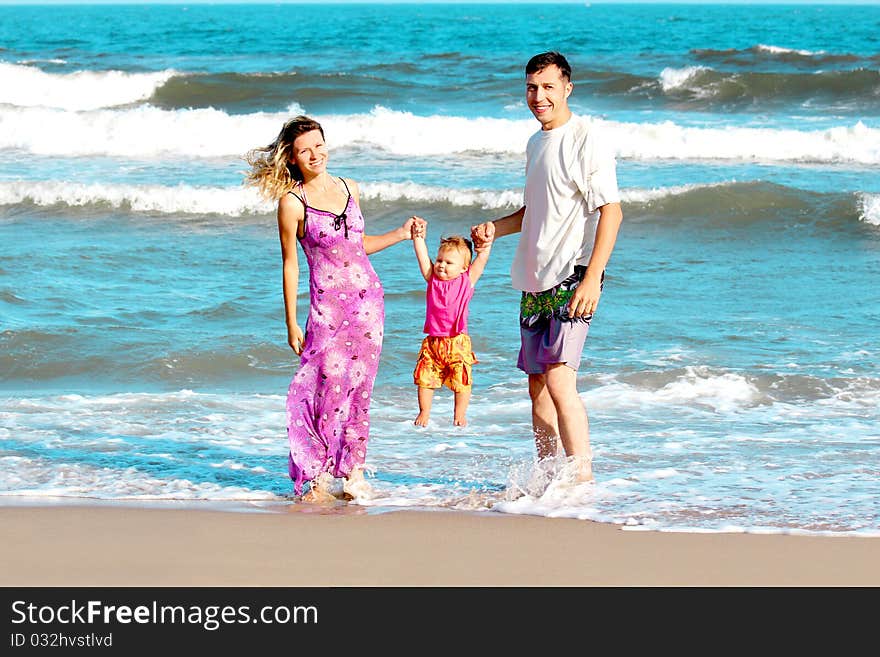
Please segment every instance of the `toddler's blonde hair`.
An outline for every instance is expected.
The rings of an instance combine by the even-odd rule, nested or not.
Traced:
[[[466,265],[470,265],[473,257],[473,248],[471,240],[459,235],[455,235],[442,238],[438,249],[438,253],[446,249],[456,249],[465,256]]]

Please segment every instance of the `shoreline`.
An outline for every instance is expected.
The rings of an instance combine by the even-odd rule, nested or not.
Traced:
[[[49,506],[24,502],[0,506],[0,520],[9,538],[0,545],[0,557],[6,566],[0,576],[1,586],[239,586],[292,587],[493,586],[880,586],[879,543],[877,537],[738,533],[697,533],[623,530],[620,526],[575,519],[446,510],[392,510],[341,504],[332,506],[284,503],[236,509],[179,507],[99,501],[95,504],[72,501]]]

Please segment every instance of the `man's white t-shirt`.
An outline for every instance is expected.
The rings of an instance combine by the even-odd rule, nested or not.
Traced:
[[[572,115],[564,125],[550,130],[539,130],[530,138],[527,146],[526,179],[524,194],[525,211],[520,238],[511,269],[513,288],[529,292],[541,292],[554,287],[574,273],[574,265],[587,265],[592,251],[600,207],[620,200],[616,174],[616,162],[613,152],[603,140],[601,127],[589,118]]]

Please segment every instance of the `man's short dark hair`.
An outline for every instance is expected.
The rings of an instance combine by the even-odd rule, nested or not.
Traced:
[[[549,66],[554,65],[558,67],[564,79],[570,81],[571,77],[571,68],[567,60],[561,53],[554,51],[548,51],[534,56],[528,61],[525,71],[526,75],[540,72]]]

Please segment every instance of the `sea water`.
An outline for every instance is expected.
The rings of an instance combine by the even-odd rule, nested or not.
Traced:
[[[412,373],[424,315],[424,284],[408,241],[371,257],[386,289],[386,337],[372,404],[372,430],[367,462],[374,497],[356,501],[373,512],[393,508],[447,508],[589,519],[643,529],[880,535],[880,347],[880,6],[506,5],[264,5],[0,6],[0,503],[79,501],[230,503],[258,509],[293,503],[286,468],[285,393],[298,361],[286,344],[275,209],[241,184],[246,150],[270,143],[287,117],[306,112],[324,124],[334,173],[358,180],[369,233],[386,232],[416,213],[429,221],[429,250],[444,236],[514,211],[522,202],[525,142],[538,126],[524,102],[523,64],[535,53],[556,48],[573,64],[572,109],[602,123],[615,148],[625,217],[577,381],[589,413],[596,484],[573,486],[561,467],[535,467],[526,378],[516,369],[518,296],[508,278],[516,237],[500,238],[472,302],[470,329],[478,359],[468,427],[452,426],[452,393],[438,390],[429,427],[414,427],[417,405]],[[307,288],[301,287],[299,316],[307,316]]]

